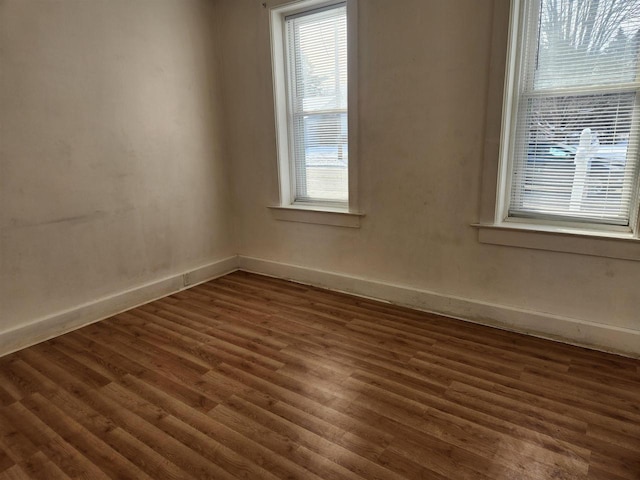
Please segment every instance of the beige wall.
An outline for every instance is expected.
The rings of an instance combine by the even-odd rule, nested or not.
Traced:
[[[471,223],[478,221],[485,131],[499,131],[499,115],[489,115],[492,124],[486,124],[494,1],[486,0],[359,0],[360,206],[366,215],[359,229],[276,221],[266,207],[277,202],[276,156],[267,10],[260,0],[221,0],[224,86],[229,133],[229,152],[234,171],[239,254],[432,291],[448,295],[632,329],[640,331],[640,266],[638,262],[536,250],[480,244]],[[506,29],[508,1],[497,1],[496,26],[499,32]],[[504,58],[506,45],[498,45],[498,58]]]
[[[488,94],[492,35],[506,30],[507,0],[479,0],[359,0],[360,204],[365,216],[359,229],[276,221],[266,206],[277,203],[278,189],[267,9],[257,0],[0,0],[0,332],[236,254],[410,287],[483,303],[502,305],[640,331],[640,264],[636,262],[481,244],[471,224],[479,219],[481,191],[484,152],[495,158],[501,96]],[[504,42],[498,42],[493,60],[504,58]]]
[[[201,0],[1,0],[0,13],[0,333],[21,324],[208,263],[235,253],[229,202],[229,171],[223,152],[219,72],[216,67],[217,44],[213,35],[217,24],[211,1]]]

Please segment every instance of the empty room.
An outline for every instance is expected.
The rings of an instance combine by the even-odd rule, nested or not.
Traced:
[[[640,0],[0,0],[0,479],[87,479],[640,480]]]

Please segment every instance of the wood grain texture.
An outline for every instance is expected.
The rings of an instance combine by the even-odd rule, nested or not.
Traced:
[[[640,480],[640,361],[574,347],[248,273],[236,272],[0,359],[0,479],[96,479],[107,478],[162,479],[208,478],[217,479],[521,479]]]

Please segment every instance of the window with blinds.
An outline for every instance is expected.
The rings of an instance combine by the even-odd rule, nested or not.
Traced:
[[[515,97],[510,129],[513,137],[509,139],[507,182],[505,196],[508,206],[507,216],[623,226],[628,226],[638,202],[638,153],[640,116],[638,92],[640,88],[638,55],[640,46],[640,0],[531,0],[525,2],[518,33],[519,43],[517,69],[514,81]]]
[[[285,55],[288,105],[289,157],[291,162],[294,197],[295,202],[329,203],[346,204],[349,198],[348,183],[348,166],[347,57],[347,13],[345,4],[336,4],[284,17]]]

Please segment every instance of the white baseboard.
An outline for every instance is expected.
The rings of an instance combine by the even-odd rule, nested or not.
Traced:
[[[224,275],[237,270],[237,256],[232,256],[182,273],[170,276],[105,297],[73,308],[11,329],[0,333],[0,356],[2,356],[66,333],[138,306],[166,296],[192,286]]]
[[[640,357],[640,331],[591,322],[539,312],[531,311],[459,297],[445,295],[435,292],[374,281],[362,278],[239,255],[238,263],[241,270],[287,279],[297,282],[376,299],[420,310],[444,315],[458,319],[571,344],[633,357]]]
[[[633,357],[640,357],[640,331],[623,328],[544,313],[531,311],[428,291],[294,265],[244,256],[233,256],[194,269],[108,296],[0,333],[0,357],[7,354],[66,333],[135,307],[229,273],[239,269],[384,301],[420,310],[444,315],[462,320],[586,347]]]

